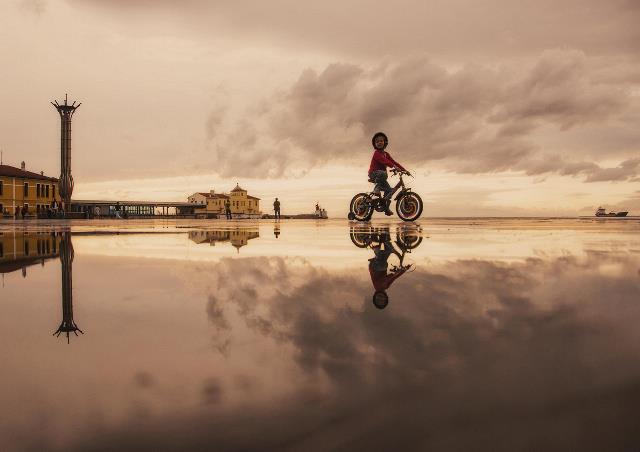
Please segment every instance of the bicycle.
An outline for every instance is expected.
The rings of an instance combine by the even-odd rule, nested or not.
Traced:
[[[399,175],[399,180],[386,199],[381,193],[381,190],[376,190],[377,186],[370,192],[366,193],[364,192],[356,194],[352,199],[350,205],[350,211],[348,215],[349,220],[365,221],[369,221],[375,211],[382,212],[386,210],[388,202],[392,197],[396,202],[396,212],[402,221],[415,221],[421,216],[423,209],[423,202],[420,196],[404,185],[403,175],[410,175],[409,171],[396,170],[395,168],[390,170],[392,175]],[[399,189],[399,193],[394,198],[393,197]]]
[[[385,237],[390,237],[391,234],[388,227],[376,228],[359,227],[350,227],[350,238],[353,244],[359,248],[368,248],[373,242],[383,242]],[[417,230],[414,226],[409,229],[404,226],[396,228],[395,238],[394,243],[404,252],[410,252],[421,244],[423,240],[422,230],[418,225]]]

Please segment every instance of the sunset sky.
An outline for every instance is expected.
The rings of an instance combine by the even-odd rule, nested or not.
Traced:
[[[333,215],[346,215],[351,195],[370,188],[365,178],[371,155],[370,135],[381,129],[390,136],[389,152],[417,176],[408,183],[424,197],[426,216],[471,215],[590,215],[599,205],[640,214],[640,0],[451,0],[341,1],[307,2],[288,0],[8,0],[0,2],[0,80],[4,105],[0,112],[0,143],[6,164],[18,166],[23,159],[29,170],[59,175],[59,116],[48,102],[65,97],[84,102],[74,118],[72,152],[76,199],[184,200],[193,191],[229,191],[237,183],[263,199],[262,211],[268,211],[274,196],[281,198],[284,213],[311,211],[317,200]]]

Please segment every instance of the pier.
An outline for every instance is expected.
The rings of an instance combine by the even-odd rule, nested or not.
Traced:
[[[120,215],[126,217],[193,217],[195,214],[195,207],[192,203],[184,202],[144,201],[91,200],[72,200],[70,214],[74,216],[79,215],[83,217],[95,217],[96,206],[98,208],[100,217],[117,217]]]

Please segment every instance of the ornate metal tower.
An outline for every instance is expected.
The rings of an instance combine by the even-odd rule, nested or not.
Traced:
[[[70,106],[68,103],[66,93],[63,106],[56,101],[50,103],[57,109],[61,119],[61,173],[59,181],[59,191],[65,212],[70,208],[71,198],[74,186],[73,178],[71,172],[71,121],[76,109],[80,107],[80,102],[77,106],[75,100]]]
[[[63,236],[60,245],[60,258],[62,266],[62,321],[56,332],[52,333],[57,337],[62,333],[66,334],[67,340],[69,343],[69,334],[72,333],[78,336],[77,332],[84,334],[82,330],[78,327],[73,318],[73,305],[72,282],[72,264],[74,257],[74,251],[71,239],[71,231],[62,232]]]

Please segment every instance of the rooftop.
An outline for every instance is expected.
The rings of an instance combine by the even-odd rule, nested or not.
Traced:
[[[57,182],[59,180],[56,178],[50,177],[40,174],[7,165],[0,165],[0,176],[10,177],[25,178],[31,179],[44,180],[53,182]]]

